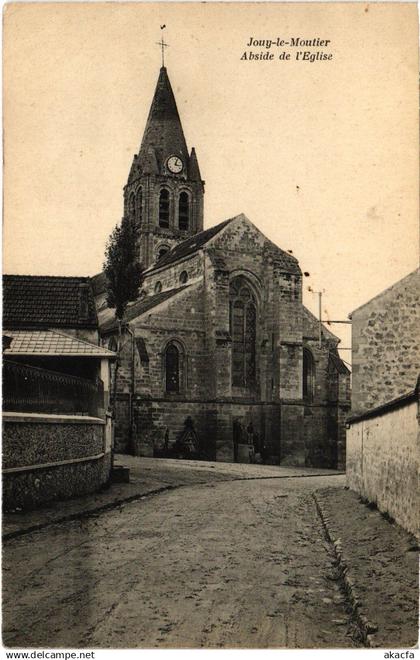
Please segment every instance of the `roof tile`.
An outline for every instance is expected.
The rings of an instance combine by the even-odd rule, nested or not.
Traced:
[[[170,264],[197,251],[226,226],[236,218],[231,218],[208,229],[200,232],[178,244],[169,251],[156,263],[146,272],[150,272]]]
[[[142,298],[127,309],[124,317],[124,321],[127,322],[136,318],[142,314],[152,309],[159,304],[169,299],[179,292],[189,287],[191,285],[185,285],[174,289],[166,290],[151,296],[144,297]],[[114,330],[118,327],[115,318],[112,318],[103,323],[101,327],[101,332],[110,332]]]
[[[50,326],[97,328],[97,318],[90,278],[83,277],[39,276],[3,275],[3,325],[8,328]]]

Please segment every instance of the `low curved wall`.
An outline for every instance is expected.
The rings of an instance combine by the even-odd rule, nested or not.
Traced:
[[[29,509],[52,500],[69,498],[94,492],[108,482],[111,465],[111,420],[84,416],[5,412],[3,416],[3,508],[8,511],[18,508]]]
[[[350,419],[347,434],[347,483],[350,488],[377,505],[378,509],[389,514],[399,525],[420,538],[420,431],[419,402],[417,394],[412,394],[381,407]]]

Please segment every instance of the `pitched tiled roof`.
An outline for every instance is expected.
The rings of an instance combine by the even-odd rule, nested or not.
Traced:
[[[162,258],[146,272],[149,272],[168,265],[197,251],[226,226],[236,218],[231,218],[221,223],[206,230],[202,231],[180,243],[167,252]]]
[[[6,333],[11,340],[9,347],[4,350],[4,355],[48,355],[98,357],[106,357],[111,358],[115,357],[115,353],[98,345],[93,344],[59,332],[48,330],[7,330]]]
[[[156,294],[142,298],[127,308],[126,313],[124,317],[124,321],[127,322],[154,308],[161,303],[171,298],[181,291],[189,287],[191,285],[185,285],[174,289],[166,290]],[[115,317],[104,322],[101,326],[101,332],[104,333],[114,331],[118,326]]]
[[[3,325],[7,328],[12,328],[56,326],[74,328],[78,327],[91,328],[97,327],[97,319],[90,278],[83,277],[37,276],[3,275]]]

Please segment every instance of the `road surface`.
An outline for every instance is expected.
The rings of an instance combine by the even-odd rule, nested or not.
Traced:
[[[219,480],[206,476],[207,483],[185,485],[86,519],[58,524],[4,543],[3,570],[3,642],[8,646],[32,647],[161,648],[302,648],[362,646],[352,622],[334,565],[330,546],[325,537],[312,495],[317,488],[344,485],[344,477],[338,475],[242,480]]]

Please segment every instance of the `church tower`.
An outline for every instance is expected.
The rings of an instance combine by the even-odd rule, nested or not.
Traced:
[[[203,206],[204,182],[201,177],[194,147],[189,155],[175,100],[166,68],[161,66],[156,88],[139,152],[134,157],[127,183],[124,189],[124,215],[132,220],[137,228],[139,261],[146,268],[154,263],[174,245],[203,230]]]

